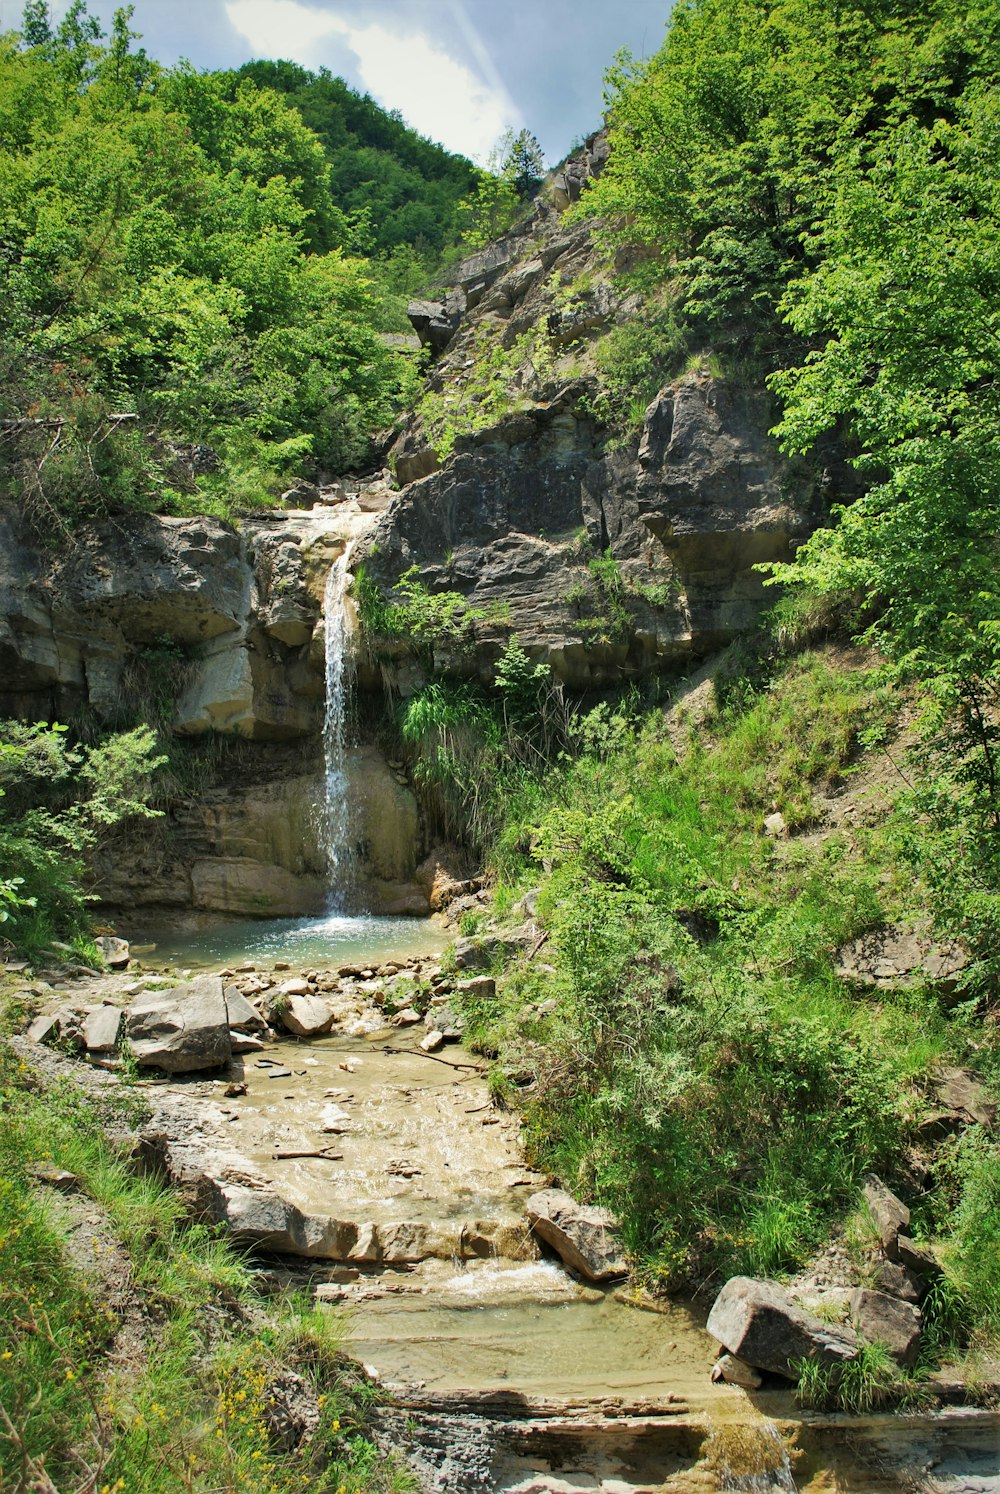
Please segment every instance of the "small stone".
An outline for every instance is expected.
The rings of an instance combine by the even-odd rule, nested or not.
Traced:
[[[301,976],[289,978],[278,987],[278,997],[293,996],[308,996],[311,991],[310,982]]]
[[[427,1033],[421,1041],[419,1045],[422,1051],[429,1053],[434,1053],[444,1045],[445,1039],[444,1035],[441,1031],[434,1029]]]
[[[396,1013],[391,1019],[393,1025],[400,1026],[406,1026],[418,1024],[421,1020],[420,1014],[413,1007],[407,1007]]]
[[[261,1036],[243,1033],[231,1029],[231,1049],[233,1054],[238,1056],[262,1051],[266,1044]]]
[[[777,811],[766,817],[763,823],[764,834],[774,838],[785,838],[788,833],[788,827],[783,815]]]
[[[274,972],[281,972],[289,970],[291,967],[290,963],[286,961],[275,961],[273,965]]]
[[[711,1378],[713,1382],[723,1381],[747,1389],[758,1389],[762,1383],[762,1376],[755,1368],[735,1355],[727,1353],[720,1358],[713,1367]]]
[[[242,1081],[229,1084],[224,1091],[225,1098],[236,1098],[244,1095],[248,1092],[248,1087],[247,1083]]]
[[[79,1177],[70,1171],[58,1168],[51,1164],[43,1163],[34,1168],[33,1175],[38,1181],[65,1193],[71,1193],[79,1191],[80,1185]]]
[[[484,976],[479,976],[457,982],[455,989],[459,994],[476,999],[493,999],[496,995],[496,981],[492,977]]]

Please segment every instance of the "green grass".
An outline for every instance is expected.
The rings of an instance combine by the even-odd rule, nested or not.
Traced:
[[[763,833],[763,818],[777,808],[792,827],[812,827],[815,795],[830,793],[865,764],[863,741],[892,731],[892,700],[876,674],[823,649],[772,669],[719,681],[716,704],[679,751],[660,711],[620,732],[606,707],[583,755],[558,767],[537,791],[511,805],[493,857],[503,905],[511,908],[528,887],[541,887],[540,910],[549,933],[543,968],[515,963],[504,977],[496,1003],[469,1003],[467,1015],[477,1045],[496,1057],[499,1092],[516,1098],[505,1077],[529,1072],[534,1081],[517,1098],[531,1156],[572,1190],[609,1205],[619,1217],[636,1272],[654,1287],[711,1291],[729,1274],[773,1275],[799,1267],[856,1206],[862,1176],[872,1168],[898,1181],[923,1108],[927,1074],[943,1058],[998,1076],[997,1030],[963,1023],[931,989],[872,995],[845,986],[834,974],[833,955],[841,944],[919,906],[920,889],[897,863],[884,824],[777,844]],[[934,1187],[926,1233],[953,1240],[950,1270],[957,1291],[989,1317],[1000,1272],[989,1202],[997,1197],[997,1148],[986,1139]]]
[[[138,1176],[109,1140],[105,1128],[127,1122],[136,1102],[128,1090],[101,1104],[67,1083],[45,1088],[5,1041],[0,1041],[0,1379],[0,1485],[5,1489],[142,1490],[144,1494],[223,1491],[232,1494],[286,1494],[307,1488],[322,1494],[392,1494],[410,1486],[405,1474],[378,1454],[365,1429],[365,1406],[372,1392],[353,1378],[338,1355],[335,1320],[295,1300],[267,1300],[256,1291],[253,1270],[214,1229],[188,1221],[182,1201],[154,1178]],[[95,1250],[113,1251],[112,1284],[128,1284],[141,1309],[130,1318],[131,1350],[124,1358],[110,1355],[120,1326],[99,1271],[74,1264],[64,1204],[34,1178],[43,1164],[70,1171],[78,1177],[85,1215],[100,1221]],[[290,1367],[312,1386],[320,1407],[320,1428],[308,1445],[291,1452],[276,1443],[267,1426],[273,1381]]]

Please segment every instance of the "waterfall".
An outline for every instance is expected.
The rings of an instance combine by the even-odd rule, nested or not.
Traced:
[[[322,843],[328,878],[328,905],[331,912],[341,912],[350,887],[352,867],[351,824],[346,757],[348,704],[352,667],[346,599],[351,545],[349,541],[342,554],[330,569],[325,588],[323,613],[324,619],[326,696],[323,734],[324,756],[324,800],[322,810]]]

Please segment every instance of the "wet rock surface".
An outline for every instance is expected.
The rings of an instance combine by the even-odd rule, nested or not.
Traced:
[[[534,1194],[527,1201],[527,1215],[536,1236],[554,1249],[566,1266],[593,1281],[608,1281],[627,1274],[628,1265],[613,1218],[607,1211],[582,1205],[561,1189],[547,1189]]]

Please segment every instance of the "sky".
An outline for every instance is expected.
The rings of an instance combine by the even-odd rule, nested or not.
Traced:
[[[551,165],[601,122],[603,72],[622,46],[641,57],[656,51],[662,41],[671,0],[134,0],[133,29],[141,32],[147,53],[167,64],[185,57],[199,68],[232,67],[252,58],[290,59],[314,69],[324,66],[386,107],[398,109],[409,124],[435,141],[484,163],[504,130],[527,128],[537,136]],[[0,0],[0,30],[18,27],[24,0]],[[107,26],[119,0],[89,0],[88,9]],[[52,0],[53,15],[59,17],[69,0]]]

